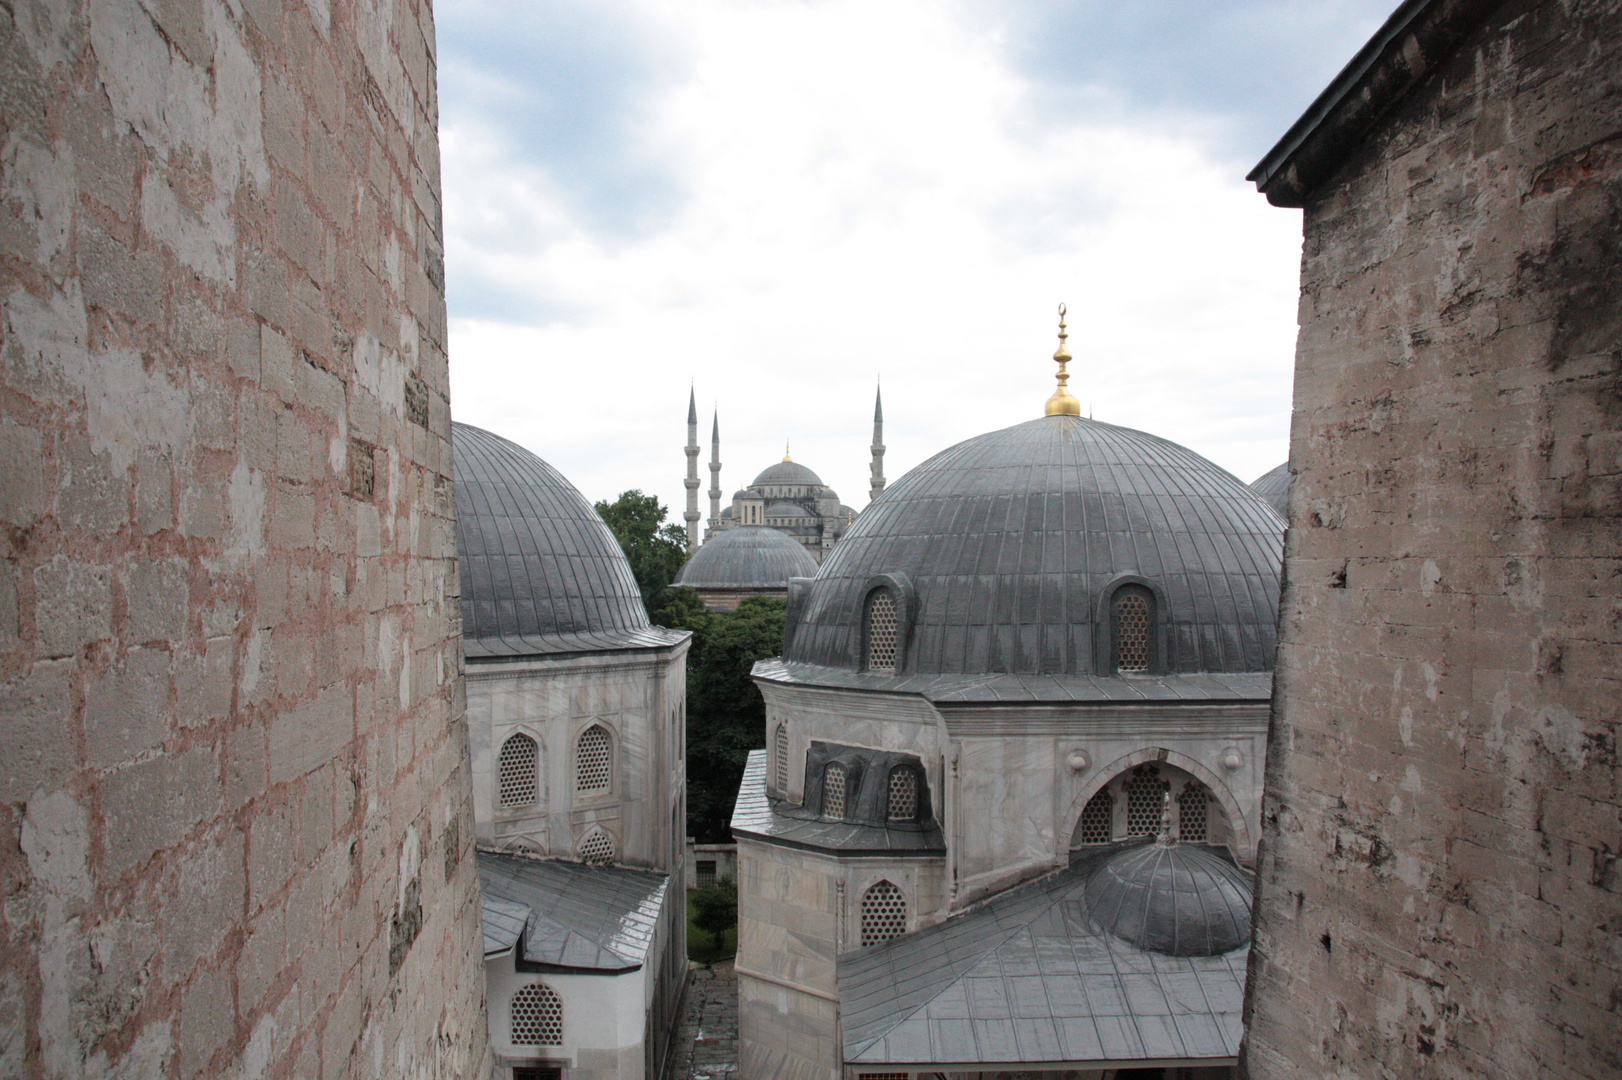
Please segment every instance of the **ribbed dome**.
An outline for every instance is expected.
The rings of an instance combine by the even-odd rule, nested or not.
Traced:
[[[1083,896],[1087,912],[1104,930],[1140,948],[1174,956],[1208,956],[1226,953],[1250,941],[1253,884],[1248,874],[1207,847],[1177,843],[1165,845],[1152,841],[1127,848],[1109,857],[1089,875]]]
[[[790,461],[783,461],[768,467],[752,481],[751,487],[756,489],[768,486],[822,486],[822,481],[813,471],[801,464]]]
[[[1166,629],[1162,668],[1168,672],[1260,672],[1272,669],[1283,531],[1275,514],[1238,479],[1183,446],[1145,433],[1072,416],[1050,416],[983,435],[951,447],[909,472],[875,498],[831,551],[802,603],[786,660],[849,669],[857,667],[865,596],[879,580],[905,581],[913,592],[910,632],[903,610],[897,673],[1101,675],[1094,646],[1105,639],[1101,595],[1127,577],[1145,582],[1164,599],[1156,620]]]
[[[466,424],[454,423],[455,493],[464,636],[471,639],[533,637],[649,628],[650,624],[629,564],[612,532],[578,490],[542,459],[505,438]]]
[[[803,545],[778,530],[759,526],[743,526],[720,532],[703,544],[682,569],[673,584],[698,588],[786,588],[789,577],[811,577],[817,572],[817,565]]]
[[[810,511],[795,503],[784,501],[778,501],[767,504],[764,513],[767,518],[808,518],[813,516]]]
[[[1280,518],[1287,520],[1287,506],[1290,477],[1287,461],[1252,482],[1250,487],[1279,514]]]

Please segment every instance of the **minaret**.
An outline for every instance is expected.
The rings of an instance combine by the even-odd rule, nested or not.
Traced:
[[[876,388],[873,433],[870,490],[870,501],[877,498],[884,488],[886,483],[883,471],[883,459],[886,447],[883,442],[883,423],[881,391]]]
[[[712,425],[712,451],[709,469],[711,476],[711,485],[709,490],[710,514],[705,538],[709,539],[718,530],[720,522],[720,501],[722,493],[720,485],[721,464],[719,446],[718,409],[717,408]]]
[[[698,492],[700,485],[698,473],[698,459],[700,448],[697,442],[696,398],[690,388],[689,414],[687,419],[688,439],[685,449],[687,460],[687,469],[685,481],[686,493],[686,508],[684,516],[690,553],[699,547],[699,522],[701,517],[698,507]]]
[[[1064,415],[1080,416],[1080,403],[1069,391],[1067,385],[1069,376],[1066,365],[1072,358],[1066,346],[1067,333],[1065,321],[1066,305],[1061,303],[1058,309],[1059,317],[1059,345],[1052,358],[1059,366],[1057,374],[1057,388],[1047,401],[1045,407],[1045,416]]]

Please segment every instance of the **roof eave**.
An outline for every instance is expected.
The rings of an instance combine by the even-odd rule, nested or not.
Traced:
[[[1405,0],[1247,176],[1274,206],[1298,208],[1365,141],[1381,120],[1425,78],[1441,66],[1503,0]]]

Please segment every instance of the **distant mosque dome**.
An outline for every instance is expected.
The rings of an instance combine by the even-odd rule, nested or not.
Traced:
[[[1290,477],[1287,461],[1253,481],[1250,485],[1251,489],[1277,512],[1281,519],[1287,519],[1288,492],[1290,484]]]
[[[779,530],[758,526],[741,526],[720,533],[699,548],[682,569],[673,584],[701,589],[786,589],[789,578],[814,576],[818,566],[802,544]]]
[[[811,512],[798,504],[785,501],[776,501],[768,504],[765,509],[765,517],[769,519],[780,518],[810,518],[814,516]]]
[[[510,643],[502,652],[524,651],[519,640],[583,634],[613,637],[648,630],[651,626],[628,560],[609,528],[581,493],[545,461],[509,440],[465,423],[452,423],[457,531],[464,637],[471,656],[478,641]]]
[[[1142,949],[1180,957],[1221,955],[1250,942],[1253,889],[1252,876],[1211,848],[1201,845],[1149,841],[1130,846],[1105,857],[1088,876],[1083,894],[1087,914],[1107,932]]]
[[[883,491],[847,530],[805,592],[792,599],[787,662],[892,673],[1090,675],[1268,671],[1273,664],[1282,549],[1282,523],[1245,484],[1191,450],[1146,433],[1061,412],[970,439],[935,455]],[[1135,633],[1130,652],[1115,656],[1110,649]]]
[[[751,488],[760,489],[767,487],[812,487],[823,486],[823,482],[816,473],[804,465],[786,459],[766,468],[751,483]]]

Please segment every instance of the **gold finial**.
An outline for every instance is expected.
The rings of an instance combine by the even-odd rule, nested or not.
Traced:
[[[789,440],[785,440],[785,454],[783,460],[784,463],[792,461],[789,450]]]
[[[1057,389],[1046,402],[1045,415],[1080,415],[1080,402],[1068,391],[1067,384],[1069,377],[1066,366],[1072,358],[1066,346],[1067,336],[1065,318],[1067,313],[1066,304],[1060,303],[1058,310],[1060,318],[1059,327],[1059,345],[1052,358],[1059,365],[1057,375]]]

